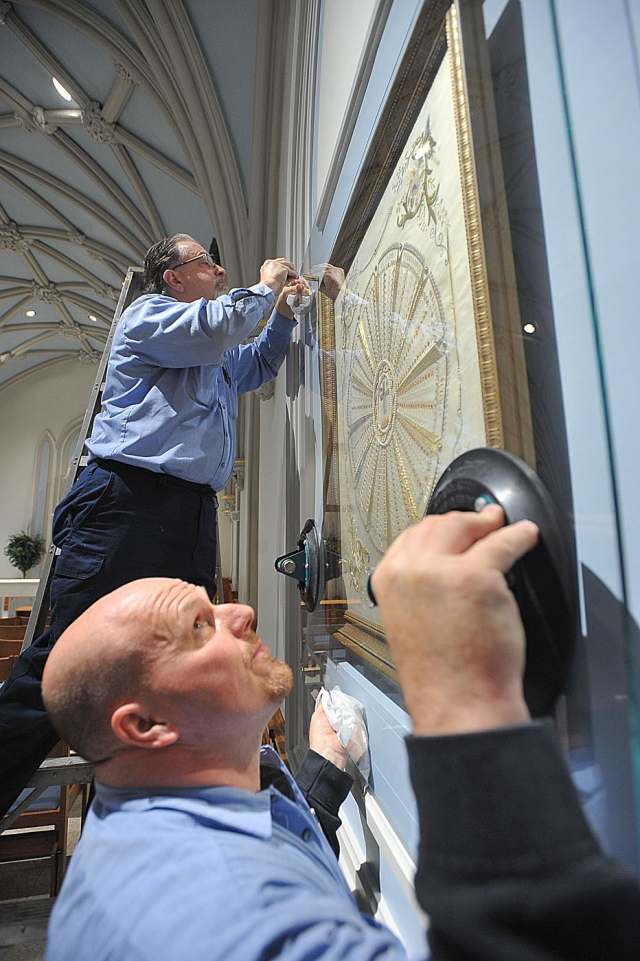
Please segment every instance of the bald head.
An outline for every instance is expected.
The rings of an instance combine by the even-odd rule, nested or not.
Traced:
[[[42,680],[43,700],[56,730],[77,752],[95,762],[111,756],[120,746],[111,728],[111,716],[116,705],[134,698],[145,688],[152,665],[171,642],[170,633],[163,629],[157,614],[160,600],[172,586],[182,584],[176,579],[150,578],[128,584],[97,601],[62,634],[49,655]]]
[[[132,582],[99,600],[65,631],[51,651],[43,677],[43,699],[56,730],[77,752],[100,766],[100,779],[116,785],[202,783],[259,783],[258,755],[263,728],[292,686],[290,667],[274,658],[252,629],[254,611],[244,604],[212,604],[204,588],[175,579],[151,578]]]

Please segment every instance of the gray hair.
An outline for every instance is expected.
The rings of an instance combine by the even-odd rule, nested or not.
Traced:
[[[197,242],[191,236],[183,233],[179,233],[163,239],[148,249],[145,257],[144,266],[145,270],[143,284],[143,293],[165,293],[163,274],[167,269],[171,269],[180,263],[184,255],[184,244]]]

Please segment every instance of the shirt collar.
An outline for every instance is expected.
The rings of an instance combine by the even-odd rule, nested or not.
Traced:
[[[272,818],[271,809],[273,797],[282,794],[291,796],[287,790],[278,791],[278,787],[291,786],[291,782],[285,774],[277,755],[270,747],[261,751],[261,770],[267,762],[268,769],[275,769],[276,785],[271,782],[273,778],[267,777],[267,786],[258,792],[232,787],[210,787],[176,788],[166,787],[151,789],[117,788],[95,781],[96,792],[92,807],[96,817],[105,817],[117,811],[139,812],[162,809],[182,812],[214,826],[268,839],[272,833]],[[277,778],[281,773],[285,780],[284,784],[280,785]]]

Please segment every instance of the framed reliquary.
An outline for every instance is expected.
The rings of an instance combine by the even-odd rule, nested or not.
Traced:
[[[320,313],[323,395],[327,399],[325,445],[327,453],[325,535],[333,539],[343,562],[344,620],[338,628],[338,640],[391,676],[393,668],[376,609],[366,602],[367,576],[399,531],[423,516],[433,487],[448,464],[466,450],[487,446],[503,447],[534,463],[531,417],[509,230],[493,104],[493,93],[479,0],[451,3],[426,3],[382,117],[332,255],[332,262],[345,268],[346,286],[334,304],[324,299]]]

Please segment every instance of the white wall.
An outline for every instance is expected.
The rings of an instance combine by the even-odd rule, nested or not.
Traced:
[[[276,572],[274,565],[275,558],[295,548],[297,543],[286,544],[285,539],[285,519],[287,491],[291,490],[285,455],[287,427],[286,400],[286,360],[276,383],[276,392],[272,399],[262,402],[260,406],[260,472],[258,562],[259,573],[258,606],[259,634],[277,658],[285,658],[284,594],[286,578]]]
[[[321,197],[346,110],[349,103],[356,72],[365,41],[373,10],[376,6],[376,0],[351,0],[347,3],[342,0],[325,0],[323,8],[322,40],[318,86],[317,159],[316,163],[317,195]]]
[[[34,480],[36,447],[44,432],[48,431],[55,445],[60,444],[71,425],[84,415],[98,368],[70,361],[47,369],[36,377],[24,380],[0,393],[0,489],[2,493],[0,505],[0,577],[21,577],[3,553],[9,535],[24,529],[29,531],[34,507]],[[59,464],[55,455],[51,465],[51,476],[56,478],[66,470],[66,465]],[[50,513],[56,504],[49,504]]]

